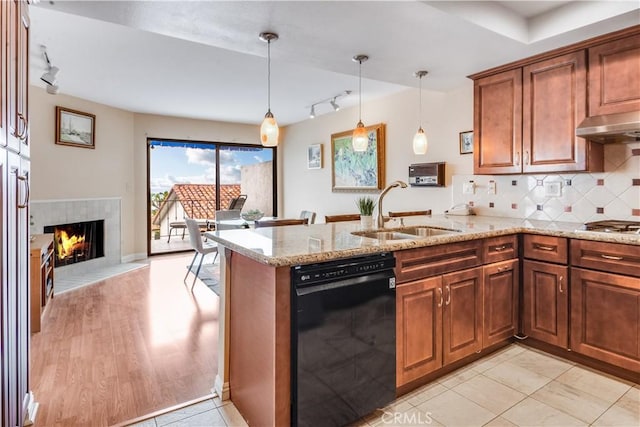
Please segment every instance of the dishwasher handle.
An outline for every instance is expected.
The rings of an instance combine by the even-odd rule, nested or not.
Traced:
[[[395,289],[395,276],[392,270],[386,270],[360,276],[352,277],[346,279],[305,286],[298,285],[295,290],[298,297],[339,288],[350,287],[364,285],[372,281],[376,281],[387,280],[391,291]]]

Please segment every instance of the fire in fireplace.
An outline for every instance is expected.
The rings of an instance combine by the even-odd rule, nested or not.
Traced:
[[[104,256],[104,220],[96,220],[94,221],[78,222],[70,224],[57,225],[44,227],[44,233],[54,233],[55,267],[64,266]]]

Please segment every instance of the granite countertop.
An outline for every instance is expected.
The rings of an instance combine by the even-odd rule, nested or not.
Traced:
[[[276,267],[306,264],[375,253],[386,251],[395,251],[523,232],[588,240],[636,245],[640,245],[640,235],[593,232],[581,231],[582,223],[559,222],[483,216],[457,216],[435,215],[430,217],[420,216],[404,218],[404,226],[422,225],[459,230],[455,233],[424,238],[384,241],[351,234],[362,230],[359,222],[346,222],[251,229],[227,230],[206,233],[207,237],[232,250],[262,263]],[[386,231],[400,228],[392,222],[386,225]]]

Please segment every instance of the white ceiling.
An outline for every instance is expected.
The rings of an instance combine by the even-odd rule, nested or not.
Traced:
[[[60,68],[58,82],[62,93],[136,112],[256,124],[261,122],[267,103],[266,59],[267,45],[257,38],[261,31],[273,31],[281,36],[272,46],[272,110],[281,126],[307,119],[311,104],[351,89],[353,93],[338,102],[344,107],[357,105],[358,65],[350,59],[357,54],[367,54],[371,59],[362,65],[363,101],[381,97],[419,85],[414,72],[423,68],[430,72],[423,80],[423,89],[447,91],[468,83],[467,75],[511,61],[640,23],[640,5],[637,1],[257,1],[42,1],[31,8],[31,82],[45,88],[39,77],[47,69],[40,45],[46,45],[52,64]],[[328,103],[315,107],[318,115],[331,111]]]

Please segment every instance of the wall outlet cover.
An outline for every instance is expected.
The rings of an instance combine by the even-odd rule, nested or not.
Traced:
[[[560,197],[561,195],[562,183],[559,181],[553,181],[551,182],[545,182],[544,185],[544,193],[546,197]]]
[[[475,194],[475,182],[473,181],[468,181],[470,182],[465,182],[462,187],[463,189],[463,194]]]

